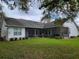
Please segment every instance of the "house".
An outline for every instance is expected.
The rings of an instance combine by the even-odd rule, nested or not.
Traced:
[[[75,37],[79,36],[79,29],[78,25],[74,23],[75,21],[74,22],[71,20],[66,21],[63,25],[64,27],[68,27],[69,31],[69,37]]]
[[[63,24],[63,27],[58,27],[54,25],[54,22],[49,23],[45,23],[37,22],[28,20],[18,19],[10,18],[6,18],[4,19],[0,19],[0,37],[2,37],[6,39],[8,41],[12,39],[14,40],[18,39],[17,40],[24,38],[31,37],[55,37],[56,36],[64,38],[64,37],[77,36],[78,34],[77,28],[76,28],[74,24],[70,22],[70,23],[67,22]],[[67,26],[68,25],[70,26]],[[73,32],[75,33],[72,33]]]

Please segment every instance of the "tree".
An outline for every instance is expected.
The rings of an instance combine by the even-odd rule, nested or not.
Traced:
[[[2,5],[0,3],[0,19],[3,19],[5,15],[2,10]]]
[[[76,12],[77,12],[79,7],[78,6],[78,1],[76,0],[44,0],[42,3],[41,7],[40,8],[40,9],[44,7],[45,8],[44,13],[44,14],[48,12],[46,11],[51,12],[60,12],[58,11],[62,12],[68,16],[69,16],[73,17],[71,16],[76,16]],[[70,15],[70,14],[71,14],[72,15]]]
[[[46,16],[45,14],[43,18],[42,16],[41,22],[48,23],[52,22],[51,21],[51,17],[50,14],[46,14]]]
[[[65,15],[67,19],[71,19],[74,23],[78,29],[79,30],[78,26],[77,25],[74,21],[75,16],[76,17],[79,10],[79,0],[46,0],[42,1],[42,3],[39,9],[43,9],[42,8],[44,9],[44,13],[42,14],[47,15],[49,12],[51,16],[52,11],[53,12],[57,12],[55,13],[62,12],[64,15],[65,13]],[[48,13],[47,14],[47,12],[48,12]]]
[[[41,7],[40,6],[40,10],[42,8],[45,8],[44,13],[44,14],[48,12],[46,11],[51,12],[55,11],[53,12],[59,12],[59,11],[64,13],[69,16],[75,16],[75,14],[78,10],[79,7],[78,2],[77,0],[44,0],[42,3]],[[70,15],[71,14],[73,15]]]
[[[13,10],[15,6],[16,8],[18,5],[19,9],[20,9],[24,11],[27,11],[28,9],[28,3],[31,1],[29,0],[0,0],[3,1],[8,5],[11,10]]]

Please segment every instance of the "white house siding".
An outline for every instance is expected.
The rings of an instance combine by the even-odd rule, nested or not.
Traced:
[[[21,32],[22,30],[21,35],[16,35],[18,36],[14,35],[14,27],[8,27],[8,40],[11,38],[19,38],[17,39],[21,38],[25,38],[25,28],[21,28]]]
[[[5,26],[6,24],[7,23],[3,20],[1,31],[1,37],[5,37],[6,40],[7,38],[7,27]]]
[[[78,36],[78,31],[74,23],[70,20],[66,21],[63,25],[64,27],[68,27],[69,29],[69,37],[74,36]]]

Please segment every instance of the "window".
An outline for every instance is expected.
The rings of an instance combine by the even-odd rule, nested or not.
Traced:
[[[22,33],[21,34],[22,30],[21,28],[14,28],[14,35],[21,35]]]

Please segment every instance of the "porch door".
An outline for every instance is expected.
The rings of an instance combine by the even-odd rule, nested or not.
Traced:
[[[28,37],[34,37],[34,29],[30,29],[32,28],[28,29]]]

